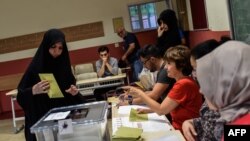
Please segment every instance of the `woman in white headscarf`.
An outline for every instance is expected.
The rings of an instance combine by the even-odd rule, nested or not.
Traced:
[[[197,60],[197,76],[201,89],[201,91],[204,95],[210,109],[216,110],[220,112],[221,117],[216,121],[215,136],[219,141],[223,136],[223,124],[250,124],[250,71],[249,73],[250,67],[250,46],[244,43],[236,41],[228,41],[216,49],[211,53]]]

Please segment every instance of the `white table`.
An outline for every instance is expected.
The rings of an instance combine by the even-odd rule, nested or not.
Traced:
[[[112,134],[113,136],[118,127],[123,126],[138,128],[142,128],[143,132],[141,136],[144,140],[145,141],[185,141],[184,137],[183,136],[179,130],[175,130],[168,120],[164,115],[160,116],[155,113],[148,114],[148,121],[136,122],[130,122],[129,119],[129,113],[131,108],[136,108],[134,109],[141,108],[148,108],[144,106],[134,105],[121,106],[118,108],[116,107],[116,103],[114,99],[115,98],[109,98],[109,100],[112,104]]]
[[[125,78],[126,80],[126,74],[124,73],[121,74],[113,76],[110,76],[102,78],[95,78],[83,80],[80,80],[76,82],[76,85],[82,95],[89,95],[94,93],[92,92],[96,89],[101,88],[106,88],[110,87],[123,85],[125,83],[124,80]]]
[[[16,122],[22,120],[24,120],[24,117],[16,117],[15,110],[15,106],[14,102],[16,101],[17,91],[17,89],[13,89],[15,90],[12,90],[6,93],[6,96],[10,96],[11,98],[11,105],[12,115],[13,125],[14,133],[18,133],[19,132],[24,128],[24,124],[21,125],[21,127],[17,127],[17,126]]]

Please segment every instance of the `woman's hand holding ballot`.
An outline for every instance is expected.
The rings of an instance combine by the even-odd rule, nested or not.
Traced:
[[[51,88],[50,87],[49,81],[45,80],[43,80],[39,82],[32,87],[32,91],[33,95],[40,94],[45,94],[49,92],[47,91]]]

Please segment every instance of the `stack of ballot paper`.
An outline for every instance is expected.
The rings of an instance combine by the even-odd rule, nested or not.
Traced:
[[[138,141],[142,140],[141,137],[141,135],[143,131],[142,129],[138,128],[125,127],[123,126],[124,127],[119,127],[117,131],[115,133],[112,138],[112,141]]]

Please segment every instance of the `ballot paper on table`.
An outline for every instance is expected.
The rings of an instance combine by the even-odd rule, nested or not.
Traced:
[[[50,85],[50,88],[48,92],[48,96],[51,98],[60,98],[64,97],[64,96],[61,91],[53,74],[49,73],[40,73],[39,76],[41,80],[45,80],[49,81]]]
[[[130,116],[131,109],[145,108],[148,109],[148,107],[140,105],[128,105],[124,106],[120,106],[118,110],[118,113],[119,117],[116,117],[112,118],[112,127],[113,135],[118,128],[123,126],[137,128],[142,128],[144,132],[151,132],[168,131],[174,129],[166,118],[165,115],[160,116],[156,113],[149,113],[147,114],[148,118],[148,120],[142,121],[132,122],[129,120]]]
[[[125,106],[120,106],[118,110],[118,114],[121,115],[129,115],[131,111],[131,108],[136,109],[140,108],[144,109],[148,109],[149,108],[145,106],[147,105],[127,105]]]
[[[148,121],[148,114],[139,114],[136,109],[132,108],[131,109],[129,117],[129,121],[134,122],[144,121]]]
[[[142,129],[138,128],[125,127],[123,126],[124,127],[119,127],[118,129],[112,137],[112,141],[136,141],[140,140],[141,135],[143,131]]]
[[[122,117],[112,118],[112,127],[113,135],[118,128],[123,126],[137,128],[141,128],[146,132],[151,132],[168,131],[173,129],[170,123],[167,122],[165,118],[167,117],[160,116],[155,113],[151,113],[149,114],[148,115],[148,120],[146,121],[135,122],[131,122],[129,121],[129,117]]]

